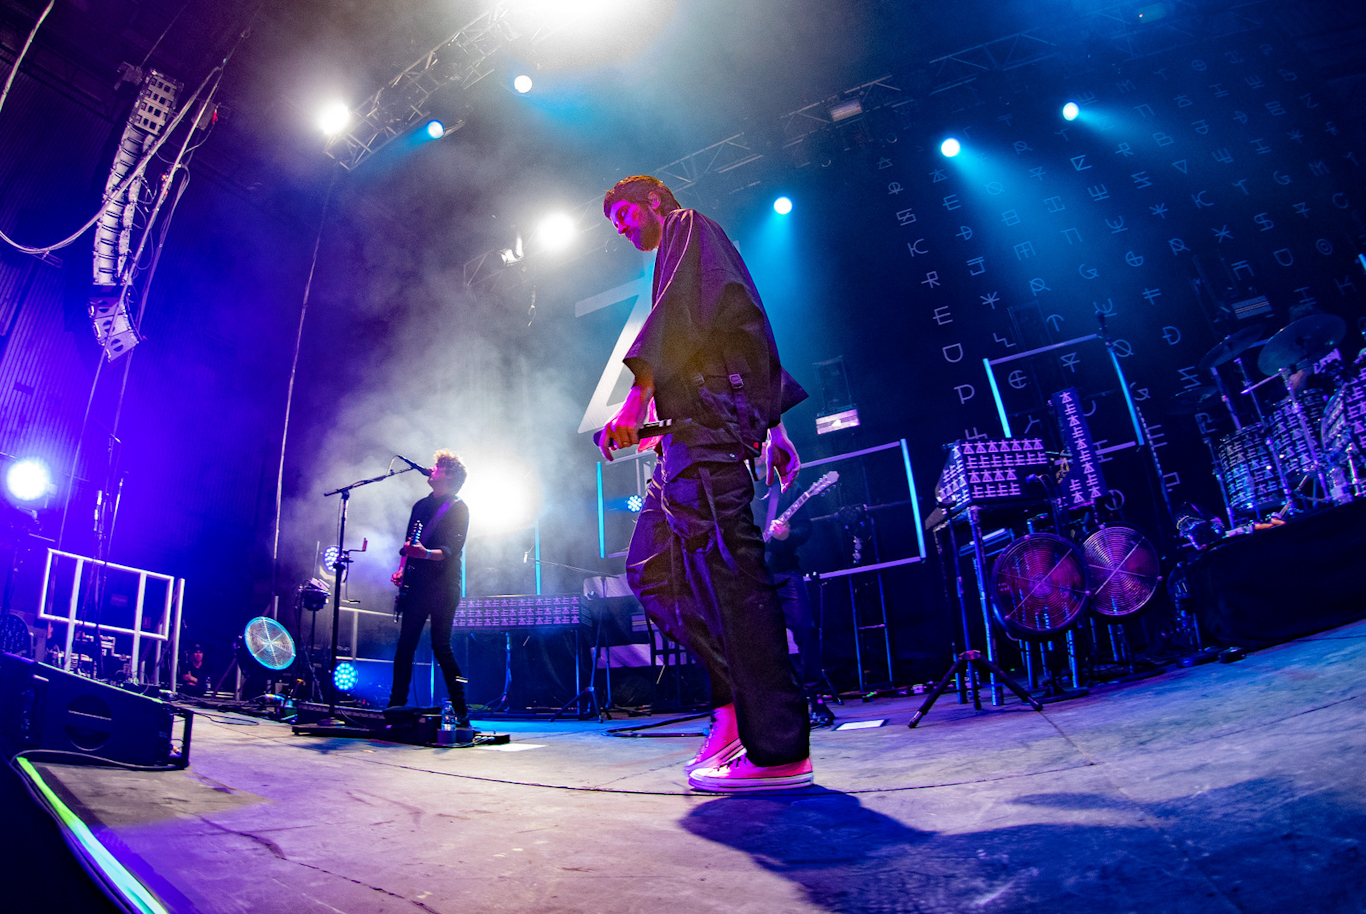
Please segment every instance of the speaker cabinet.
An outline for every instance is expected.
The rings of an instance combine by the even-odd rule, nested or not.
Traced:
[[[0,655],[0,737],[8,757],[25,750],[53,750],[128,764],[151,766],[176,765],[182,767],[188,763],[190,719],[187,715],[182,749],[176,754],[171,747],[173,708],[161,701],[63,671],[47,665],[10,654]]]

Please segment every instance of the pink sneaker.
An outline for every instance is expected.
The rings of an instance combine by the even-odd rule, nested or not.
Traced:
[[[812,786],[814,782],[813,766],[809,758],[798,762],[766,767],[756,765],[750,761],[747,755],[742,755],[725,765],[713,768],[699,768],[689,775],[689,785],[696,790],[723,793],[746,791],[769,791],[793,789]]]
[[[691,775],[693,771],[704,768],[713,768],[723,766],[744,751],[739,736],[735,708],[732,703],[715,709],[712,716],[712,724],[708,735],[696,754],[685,766],[685,772]]]

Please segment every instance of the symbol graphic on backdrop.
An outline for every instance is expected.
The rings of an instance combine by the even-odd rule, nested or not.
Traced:
[[[1019,224],[1021,220],[1016,210],[1008,210],[1001,213],[1001,221],[1008,226],[1013,226]]]
[[[1162,339],[1170,345],[1175,345],[1181,341],[1182,335],[1178,327],[1167,325],[1162,328]]]
[[[921,251],[920,247],[924,242],[925,238],[921,238],[912,243],[907,243],[908,249],[912,257],[929,253],[927,249]]]
[[[1230,164],[1235,160],[1227,147],[1222,147],[1216,150],[1211,151],[1211,155],[1214,160],[1223,164]]]
[[[947,306],[938,306],[932,314],[932,318],[938,326],[942,326],[953,321],[950,310]]]
[[[895,181],[888,184],[888,195],[896,195],[902,192],[904,189],[900,183]]]
[[[1112,299],[1107,298],[1104,304],[1093,300],[1093,310],[1098,314],[1107,316],[1112,316],[1116,310]]]
[[[1053,213],[1060,212],[1067,209],[1060,196],[1054,196],[1043,199],[1048,212]]]
[[[1119,154],[1127,157],[1131,157],[1135,154],[1129,143],[1119,143],[1115,151],[1115,154]]]
[[[1121,358],[1127,358],[1133,355],[1134,351],[1133,347],[1127,340],[1119,339],[1115,339],[1112,345],[1117,356]]]
[[[926,278],[920,283],[928,286],[931,288],[937,287],[940,283],[937,271],[930,271],[926,273]]]
[[[1017,155],[1021,155],[1025,152],[1034,150],[1025,141],[1015,141],[1013,145],[1014,150]]]
[[[1211,228],[1210,230],[1215,233],[1216,242],[1221,243],[1227,239],[1231,239],[1232,235],[1226,223],[1219,229]]]
[[[1232,182],[1232,186],[1236,187],[1246,196],[1250,196],[1250,192],[1247,188],[1247,179],[1243,178],[1236,182]]]
[[[1175,96],[1173,100],[1176,102],[1178,109],[1192,106],[1195,103],[1185,94]]]
[[[1045,319],[1055,333],[1060,332],[1061,326],[1065,319],[1062,314],[1049,314]]]
[[[1203,382],[1200,376],[1197,366],[1189,366],[1177,369],[1181,380],[1183,389],[1202,386]]]
[[[1179,472],[1174,471],[1163,473],[1164,486],[1169,492],[1178,486],[1181,482]]]
[[[1026,259],[1035,256],[1035,249],[1031,241],[1026,241],[1015,245],[1013,249],[1018,261]]]
[[[1108,228],[1110,228],[1112,234],[1128,231],[1128,228],[1126,227],[1124,218],[1122,215],[1113,220],[1107,218],[1105,222]]]
[[[995,342],[1003,344],[1007,348],[1014,348],[1017,344],[1007,338],[993,332],[993,338]]]
[[[1037,180],[1042,181],[1046,173],[1045,167],[1039,166],[1037,167],[1031,167],[1028,173],[1029,177],[1039,179]]]
[[[990,306],[993,311],[995,307],[999,300],[998,292],[994,291],[985,295],[979,296],[981,300],[982,304]]]
[[[1332,196],[1331,201],[1336,208],[1343,209],[1349,208],[1350,203],[1347,197],[1344,193],[1338,192]]]
[[[1287,132],[1287,136],[1294,141],[1302,145],[1303,141],[1303,135],[1302,131],[1297,129]]]
[[[1248,279],[1255,275],[1250,263],[1246,260],[1241,260],[1230,265],[1234,272],[1235,279],[1242,279],[1242,271],[1246,271]]]
[[[970,275],[981,275],[985,273],[986,269],[984,265],[985,261],[984,257],[980,256],[965,261],[969,268]]]
[[[1198,135],[1207,135],[1211,129],[1206,119],[1202,119],[1191,122],[1191,126]]]
[[[1131,250],[1125,254],[1126,263],[1133,267],[1141,267],[1145,261],[1145,258]]]
[[[1007,380],[1011,387],[1018,390],[1024,389],[1028,383],[1028,376],[1022,369],[1014,369],[1009,375]]]
[[[1091,169],[1093,167],[1085,163],[1086,154],[1072,157],[1070,160],[1074,168],[1074,170],[1078,172]]]
[[[1118,91],[1123,95],[1136,90],[1136,85],[1132,79],[1126,79],[1115,84]]]
[[[879,171],[887,168],[892,167],[893,163],[889,158],[884,157],[879,159],[878,164]]]
[[[1091,186],[1086,189],[1094,202],[1099,202],[1110,197],[1105,184],[1098,184],[1100,185]]]
[[[1087,268],[1084,263],[1079,265],[1078,270],[1080,276],[1085,279],[1091,280],[1096,279],[1099,275],[1098,269],[1094,268]]]
[[[1269,231],[1276,225],[1267,212],[1257,213],[1253,218],[1255,223],[1260,226],[1260,231]]]
[[[1204,198],[1209,191],[1202,190],[1195,194],[1190,195],[1193,202],[1197,209],[1212,207],[1214,205]]]
[[[974,426],[970,431],[964,428],[963,440],[967,440],[974,441],[984,439],[988,437],[988,433],[980,431]]]
[[[637,279],[576,303],[574,316],[579,317],[634,298],[634,302],[625,324],[609,357],[580,424],[579,433],[603,427],[613,414],[615,404],[610,404],[609,400],[623,373],[629,371],[621,361],[643,325],[651,309],[651,276],[643,275]]]
[[[1176,141],[1168,134],[1161,132],[1152,134],[1152,138],[1158,147],[1165,147],[1171,145]]]
[[[1231,94],[1229,90],[1223,88],[1222,84],[1216,83],[1217,84],[1212,84],[1208,87],[1214,90],[1214,98],[1222,98]]]
[[[960,405],[964,404],[975,396],[975,388],[970,384],[958,385],[954,388],[960,399]]]
[[[931,178],[931,183],[938,183],[947,180],[947,175],[945,171],[941,169],[935,169],[929,173]]]
[[[1152,181],[1146,170],[1131,174],[1130,176],[1134,183],[1136,189],[1144,189],[1152,186]]]
[[[1294,182],[1290,175],[1282,174],[1279,170],[1273,171],[1273,178],[1278,184],[1287,185]]]
[[[1347,288],[1355,292],[1356,288],[1349,275],[1340,280],[1334,279],[1341,298],[1345,297]]]
[[[1060,358],[1063,367],[1075,373],[1080,361],[1079,356],[1075,352],[1063,354]]]
[[[962,205],[956,194],[951,194],[942,198],[942,204],[946,210],[952,211],[962,207]]]
[[[1061,231],[1061,234],[1067,239],[1069,246],[1075,243],[1082,243],[1082,239],[1078,230],[1074,226]]]
[[[1259,138],[1249,141],[1254,147],[1255,154],[1268,154],[1272,151],[1270,147],[1263,138]]]
[[[899,225],[906,226],[916,222],[917,218],[912,208],[908,208],[899,211],[895,214]]]
[[[953,363],[959,362],[963,359],[964,351],[961,344],[950,344],[952,345],[942,347],[941,351],[946,361]]]
[[[1044,291],[1053,291],[1046,284],[1042,278],[1037,277],[1030,280],[1029,285],[1031,291],[1036,298],[1039,292]]]
[[[1149,388],[1137,386],[1137,382],[1131,382],[1129,387],[1135,401],[1140,402],[1149,399],[1151,395]],[[1093,410],[1096,407],[1093,401]]]
[[[971,227],[963,224],[956,236],[964,240],[972,240],[974,233]]]
[[[1162,291],[1160,287],[1158,288],[1145,288],[1141,294],[1144,299],[1150,304],[1151,304],[1158,298],[1162,296]]]
[[[1000,182],[994,181],[986,184],[985,188],[988,193],[992,195],[999,195],[1004,192],[1004,185]]]
[[[1250,88],[1263,88],[1265,84],[1261,77],[1255,74],[1245,77],[1244,81]]]
[[[1305,286],[1293,290],[1301,295],[1298,304],[1309,306],[1317,305],[1316,298],[1309,294],[1309,290],[1313,287]]]
[[[1178,237],[1170,239],[1168,243],[1172,253],[1175,255],[1183,251],[1188,251],[1191,249],[1185,244],[1184,240]]]
[[[1021,436],[1028,436],[1031,430],[1042,421],[1032,414],[1028,414],[1028,422]]]
[[[1287,248],[1283,248],[1273,252],[1273,256],[1280,265],[1287,267],[1293,265],[1294,261],[1293,253]]]
[[[1268,112],[1274,116],[1281,116],[1285,114],[1286,110],[1278,100],[1266,102],[1264,106]]]
[[[1312,173],[1316,176],[1321,176],[1328,173],[1330,169],[1322,159],[1307,163]]]
[[[1240,110],[1235,110],[1232,116],[1234,120],[1238,121],[1241,124],[1246,124],[1249,119],[1247,114]]]
[[[1158,203],[1160,204],[1149,206],[1151,215],[1158,216],[1165,220],[1168,210],[1165,203]]]

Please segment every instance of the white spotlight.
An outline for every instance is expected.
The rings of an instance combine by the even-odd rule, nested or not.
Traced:
[[[944,156],[952,158],[958,155],[961,150],[961,144],[956,138],[950,137],[943,141],[940,148],[941,152]]]
[[[325,106],[318,118],[318,126],[327,136],[334,136],[342,132],[349,125],[351,117],[350,110],[344,102],[334,101]]]
[[[483,533],[502,533],[528,526],[535,521],[540,497],[540,487],[532,470],[515,457],[507,454],[486,454],[467,460],[469,476],[459,495],[469,506],[472,530]]]
[[[517,76],[513,81],[513,87],[518,93],[525,94],[529,92],[533,86],[533,80],[528,76],[523,74]]]
[[[565,214],[554,214],[544,219],[540,224],[537,232],[541,245],[548,250],[561,250],[568,246],[576,234],[576,227],[572,218]]]
[[[1077,103],[1069,101],[1063,106],[1062,113],[1064,119],[1070,121],[1074,120],[1079,116],[1080,110]]]
[[[45,464],[38,459],[29,458],[18,461],[11,465],[6,474],[6,487],[10,495],[17,501],[26,502],[36,501],[51,493],[53,486],[51,476]]]
[[[775,212],[780,215],[787,215],[792,211],[793,205],[792,201],[787,196],[781,196],[774,201],[773,207]]]

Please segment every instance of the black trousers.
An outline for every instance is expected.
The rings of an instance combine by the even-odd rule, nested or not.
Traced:
[[[389,705],[406,705],[411,684],[414,657],[424,626],[430,616],[432,653],[441,670],[453,708],[459,717],[463,717],[468,713],[463,683],[460,682],[461,672],[452,649],[452,627],[455,611],[459,604],[458,598],[438,601],[414,599],[415,593],[405,598],[401,621],[401,629],[394,662],[394,673]]]
[[[799,569],[789,572],[777,573],[774,577],[777,588],[777,596],[781,606],[787,628],[792,632],[793,640],[798,649],[795,664],[800,681],[805,684],[819,682],[823,676],[821,666],[820,645],[814,623],[813,610],[807,583]]]
[[[764,544],[752,515],[753,482],[746,464],[708,463],[691,466],[671,482],[663,482],[662,461],[652,478],[627,555],[627,580],[656,626],[699,658],[709,671],[713,707],[735,703],[741,740],[754,764],[769,766],[799,761],[809,756],[809,723],[806,702],[788,656],[784,617],[764,562]]]

